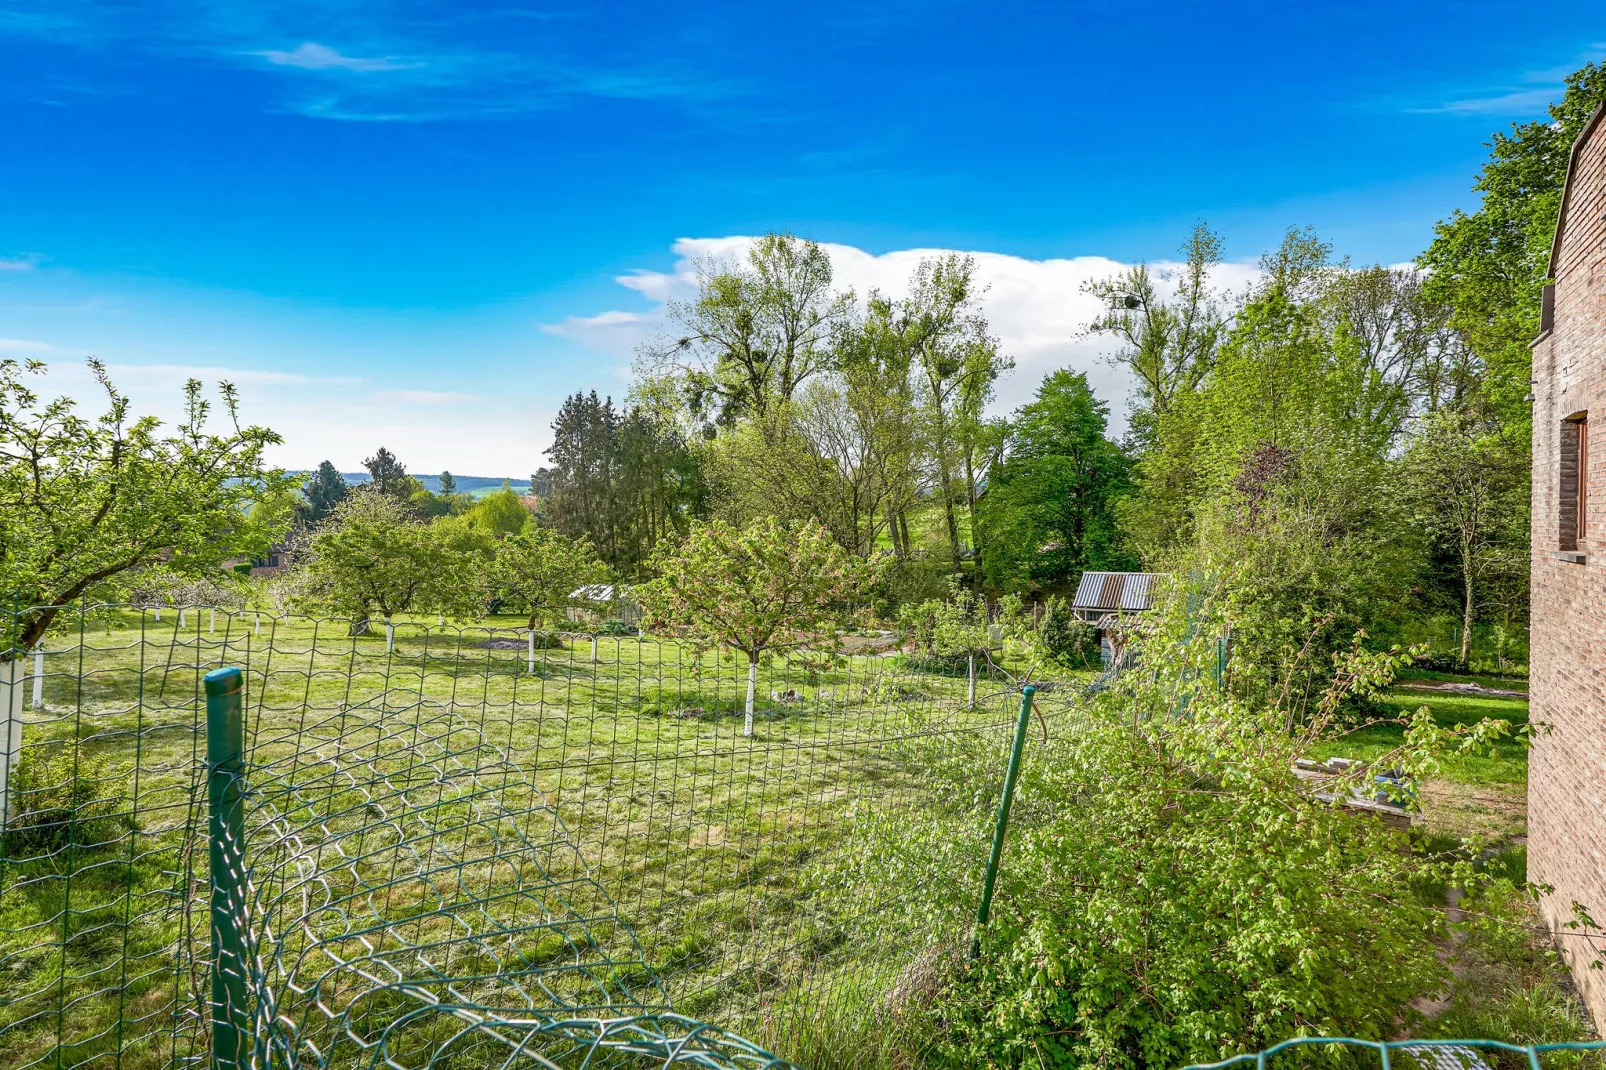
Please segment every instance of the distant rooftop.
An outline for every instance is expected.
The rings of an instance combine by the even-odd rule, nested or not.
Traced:
[[[1105,616],[1144,612],[1152,607],[1155,582],[1164,574],[1120,572],[1099,572],[1089,571],[1083,573],[1070,609],[1083,620],[1095,621]]]

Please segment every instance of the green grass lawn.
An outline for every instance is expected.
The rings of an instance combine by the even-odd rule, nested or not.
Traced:
[[[904,672],[899,658],[776,659],[761,666],[755,733],[743,735],[746,663],[635,637],[571,637],[531,652],[521,621],[501,617],[460,629],[414,619],[355,638],[343,624],[239,614],[166,611],[89,620],[47,644],[42,708],[25,712],[23,763],[40,807],[76,782],[96,820],[58,826],[49,842],[6,841],[0,868],[0,1068],[101,1059],[100,1066],[153,1067],[205,1043],[193,1013],[206,949],[202,675],[224,664],[244,669],[254,797],[251,828],[258,887],[291,935],[361,917],[418,917],[410,940],[448,939],[431,958],[503,976],[505,960],[566,963],[560,998],[581,1002],[580,990],[623,991],[787,1045],[780,1010],[804,984],[819,1005],[844,986],[889,982],[913,937],[877,924],[878,903],[837,894],[854,864],[853,831],[862,814],[945,807],[920,777],[919,746],[945,734],[972,737],[995,759],[976,766],[976,791],[997,790],[1018,699],[1003,682],[982,680],[972,708],[965,677]],[[467,928],[502,933],[494,951],[419,911],[439,898],[490,897],[464,914]],[[540,793],[471,820],[480,783],[508,784],[510,775]],[[985,829],[960,829],[958,882],[978,882],[988,843]],[[331,870],[318,887],[357,906],[317,907],[296,875],[309,859]],[[516,1007],[551,997],[486,980],[458,986]],[[449,886],[411,873],[440,851],[461,851]],[[503,841],[537,845],[506,856]],[[333,865],[348,848],[364,861]],[[386,835],[421,845],[400,850]]]
[[[1380,703],[1390,711],[1389,717],[1407,718],[1420,708],[1427,708],[1439,725],[1446,727],[1473,724],[1490,717],[1508,722],[1514,731],[1528,724],[1528,704],[1525,698],[1489,697],[1395,689],[1383,697]],[[1511,736],[1499,742],[1491,755],[1458,757],[1445,760],[1441,777],[1450,782],[1472,786],[1494,785],[1525,788],[1527,777],[1527,748],[1521,737]],[[1314,756],[1319,759],[1339,756],[1371,761],[1403,744],[1405,725],[1392,720],[1388,723],[1366,725],[1321,748]],[[1479,681],[1487,686],[1510,686],[1510,682]]]

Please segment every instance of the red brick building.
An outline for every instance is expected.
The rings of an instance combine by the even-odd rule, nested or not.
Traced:
[[[1600,1025],[1606,1028],[1606,971],[1589,968],[1592,961],[1606,955],[1606,936],[1560,928],[1573,919],[1573,903],[1581,904],[1598,921],[1606,924],[1606,456],[1596,439],[1606,436],[1606,121],[1598,110],[1573,146],[1549,268],[1554,285],[1545,289],[1543,329],[1533,346],[1533,410],[1531,720],[1551,727],[1538,733],[1530,756],[1529,796],[1529,879],[1554,888],[1542,904],[1549,923],[1564,933],[1559,938],[1582,996]]]

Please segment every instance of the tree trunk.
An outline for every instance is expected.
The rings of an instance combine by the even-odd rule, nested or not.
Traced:
[[[1473,550],[1468,540],[1462,540],[1464,593],[1463,622],[1459,658],[1459,663],[1464,669],[1469,663],[1472,632],[1475,619],[1474,579],[1473,570]]]
[[[977,596],[981,594],[983,554],[983,543],[981,530],[977,520],[975,505],[977,500],[975,475],[970,451],[967,446],[965,461],[965,472],[967,484],[967,511],[971,529],[972,543],[975,553],[973,565],[973,591]]]
[[[756,684],[757,680],[758,656],[757,651],[749,651],[750,659],[746,694],[744,730],[743,735],[749,737],[753,735]]]

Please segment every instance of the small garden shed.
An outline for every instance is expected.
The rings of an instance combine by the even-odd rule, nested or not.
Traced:
[[[1097,629],[1100,634],[1102,660],[1107,667],[1118,661],[1124,653],[1126,637],[1136,619],[1152,607],[1156,585],[1163,574],[1123,572],[1088,572],[1083,573],[1070,608],[1073,615]]]

